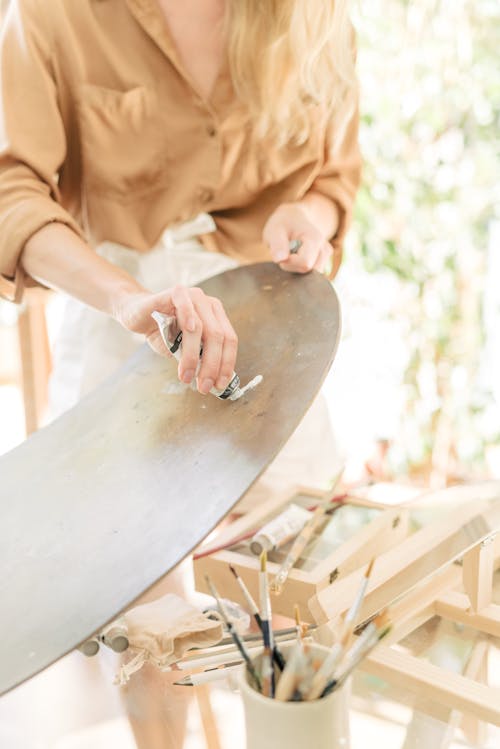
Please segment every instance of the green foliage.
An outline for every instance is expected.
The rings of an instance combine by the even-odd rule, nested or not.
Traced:
[[[484,428],[484,414],[492,405],[491,395],[478,384],[478,365],[484,338],[481,313],[489,233],[492,220],[499,218],[500,192],[498,177],[500,98],[497,52],[500,27],[500,4],[493,0],[358,0],[354,19],[358,32],[358,70],[361,87],[361,144],[364,157],[364,180],[357,204],[351,241],[370,274],[395,274],[410,301],[404,306],[412,349],[405,378],[406,388],[405,426],[402,432],[398,460],[400,470],[435,470],[436,432],[446,422],[450,435],[447,456],[451,458],[451,472],[471,475],[485,470],[485,449],[499,437]],[[435,397],[429,402],[429,376]]]

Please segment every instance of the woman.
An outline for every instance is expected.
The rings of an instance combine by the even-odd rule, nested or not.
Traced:
[[[159,353],[165,353],[150,315],[153,309],[177,314],[184,333],[179,379],[191,382],[201,339],[205,348],[197,385],[201,393],[226,386],[236,361],[237,337],[220,303],[192,286],[202,279],[240,263],[273,259],[284,271],[336,270],[359,178],[353,43],[344,0],[136,0],[50,0],[11,0],[4,30],[2,48],[3,139],[0,161],[0,270],[4,295],[19,300],[23,286],[37,280],[70,296],[54,364],[53,413],[69,407],[127,357],[143,335]],[[296,238],[303,242],[297,254],[290,255],[289,243]]]

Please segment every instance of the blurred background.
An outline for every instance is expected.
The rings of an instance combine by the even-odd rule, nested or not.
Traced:
[[[378,440],[385,473],[435,487],[476,476],[500,476],[500,324],[499,121],[500,83],[496,61],[500,8],[495,0],[362,0],[353,6],[358,33],[362,120],[360,137],[364,158],[364,182],[357,201],[356,219],[346,247],[345,261],[336,285],[341,293],[345,324],[344,338],[329,386],[347,455],[356,463],[369,459]]]
[[[358,69],[361,88],[361,144],[364,157],[364,177],[342,267],[334,284],[341,298],[344,320],[343,341],[326,387],[331,411],[347,463],[347,477],[354,480],[368,473],[435,487],[475,477],[500,477],[500,288],[499,141],[500,83],[496,53],[500,29],[500,6],[496,0],[358,0],[352,7],[358,34]],[[17,445],[43,416],[44,389],[50,364],[40,316],[45,307],[49,336],[58,324],[58,306],[51,294],[41,292],[26,311],[0,301],[0,454]],[[25,420],[22,393],[22,360],[29,412]]]

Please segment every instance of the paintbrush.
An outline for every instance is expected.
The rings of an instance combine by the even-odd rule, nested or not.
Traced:
[[[300,617],[300,613],[298,604],[294,604],[294,614],[296,625],[296,647],[300,649],[302,653],[302,658],[300,671],[297,675],[297,679],[292,698],[294,700],[302,701],[309,692],[312,685],[312,681],[322,662],[314,658],[313,653],[308,644],[304,643],[304,627],[301,622]]]
[[[335,669],[342,659],[347,649],[352,638],[356,620],[359,614],[366,591],[368,583],[374,564],[373,558],[366,570],[357,594],[352,604],[345,617],[339,641],[335,644],[315,675],[312,681],[312,686],[310,691],[307,695],[306,700],[312,700],[318,698],[327,684],[328,680],[332,678]]]
[[[232,673],[241,668],[241,661],[234,661],[211,668],[198,673],[192,673],[173,683],[174,685],[183,686],[195,686],[209,682],[226,678]]]
[[[244,582],[236,570],[232,565],[228,565],[237,582],[257,625],[262,634],[263,631],[262,620],[257,606],[253,598],[247,588]],[[285,661],[275,642],[273,636],[273,648],[272,652],[274,661],[281,671],[285,668]]]
[[[274,680],[273,657],[272,655],[274,647],[272,624],[272,616],[267,575],[267,553],[264,549],[260,556],[259,588],[261,625],[264,644],[264,653],[262,659],[263,689],[263,694],[270,697],[274,697],[275,685]]]
[[[229,617],[224,605],[214,585],[208,576],[204,577],[212,595],[217,602],[218,607],[228,630],[232,637],[246,664],[247,668],[255,683],[259,691],[261,691],[262,687],[260,678],[233,624]]]
[[[390,633],[392,627],[386,610],[383,610],[365,629],[359,637],[358,642],[355,643],[345,656],[346,664],[344,670],[337,676],[332,677],[327,683],[320,696],[322,697],[327,696],[330,692],[339,688],[359,664],[376,646],[380,641]]]
[[[244,597],[258,627],[262,632],[262,622],[258,608],[253,598],[247,588],[244,582],[234,567],[229,563],[229,568],[234,576],[241,591]]]
[[[286,662],[285,668],[278,681],[276,688],[275,696],[277,700],[286,701],[291,699],[296,689],[298,684],[304,673],[306,665],[305,662],[304,650],[301,643],[296,642]]]
[[[274,641],[279,640],[284,638],[288,639],[291,635],[296,634],[296,626],[281,629],[273,630]],[[258,642],[262,641],[262,630],[259,633],[243,635],[241,637],[242,641],[247,642]],[[304,624],[302,626],[305,634],[315,631],[318,627],[318,625],[312,624]],[[230,642],[232,642],[232,638],[224,638],[215,645],[210,647],[213,648],[226,645]],[[193,652],[199,648],[193,648],[189,653]]]
[[[294,604],[294,616],[296,624],[297,643],[302,645],[304,633],[304,629],[301,623],[300,616],[300,612],[298,604]]]
[[[210,666],[225,663],[232,660],[242,660],[241,656],[235,646],[231,650],[223,649],[221,653],[217,650],[212,654],[205,654],[197,658],[196,657],[186,658],[161,670],[165,671],[198,669],[200,667]],[[257,656],[262,654],[263,650],[263,645],[254,645],[247,648],[247,652],[252,661]],[[284,645],[293,645],[296,641],[292,639],[282,641]]]
[[[305,525],[293,544],[288,554],[273,581],[271,585],[271,590],[277,595],[281,594],[284,585],[292,568],[296,563],[313,534],[323,519],[325,514],[329,508],[329,502],[318,505],[310,519]]]
[[[303,630],[301,625],[299,608],[296,603],[294,606],[294,612],[296,636],[295,645],[292,649],[284,670],[279,679],[276,690],[276,699],[283,701],[288,701],[293,697],[297,689],[299,682],[303,676],[307,667],[303,639]]]
[[[280,595],[283,591],[283,587],[287,580],[291,569],[297,562],[310,540],[313,534],[320,524],[328,511],[332,508],[330,506],[335,500],[335,496],[333,499],[323,502],[315,507],[312,517],[305,525],[293,543],[293,544],[271,585],[271,589],[275,595]],[[343,467],[334,478],[333,488],[336,487],[344,471]]]
[[[346,640],[346,646],[348,646],[354,631],[356,620],[358,617],[366,592],[368,584],[375,562],[375,558],[373,558],[369,564],[365,572],[357,594],[344,620],[343,629],[341,639]]]

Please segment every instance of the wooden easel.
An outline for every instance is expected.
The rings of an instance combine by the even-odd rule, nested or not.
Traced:
[[[471,502],[450,515],[445,521],[425,528],[409,538],[398,547],[383,554],[377,561],[370,581],[360,617],[363,622],[390,603],[394,625],[391,633],[362,664],[361,669],[378,676],[395,686],[415,693],[419,707],[448,722],[450,733],[459,725],[460,713],[466,714],[463,724],[469,735],[479,736],[483,730],[482,721],[500,725],[500,689],[487,686],[486,666],[488,651],[488,641],[478,641],[463,675],[455,674],[392,647],[435,615],[470,627],[485,635],[500,636],[500,607],[492,602],[493,573],[500,565],[500,536],[485,522],[483,537],[464,554],[460,566],[450,547],[450,562],[433,574],[425,574],[419,584],[394,602],[395,591],[400,589],[401,579],[414,580],[425,555],[440,548],[460,525],[472,521],[481,511],[481,505]],[[310,602],[310,608],[318,624],[325,624],[334,633],[349,605],[352,591],[363,573],[359,570],[314,596]]]
[[[349,577],[350,573],[356,574],[362,566],[366,565],[381,549],[388,550],[398,546],[406,538],[408,530],[408,514],[405,508],[373,503],[368,499],[352,496],[346,498],[346,504],[367,508],[376,508],[380,513],[309,570],[293,568],[289,576],[284,593],[280,596],[272,596],[273,613],[292,618],[295,604],[299,604],[304,621],[313,622],[314,618],[309,615],[308,602],[314,595],[334,582]],[[254,598],[258,599],[258,581],[259,559],[245,551],[228,548],[194,560],[195,585],[198,591],[209,592],[204,578],[207,574],[227,597],[240,601],[241,593],[229,569],[230,564],[238,571]],[[215,548],[247,532],[260,527],[273,516],[279,513],[288,505],[299,498],[307,500],[306,504],[313,505],[330,498],[332,493],[300,486],[272,497],[223,529],[216,538],[205,546],[205,550]],[[280,565],[268,560],[269,575],[277,574]]]

